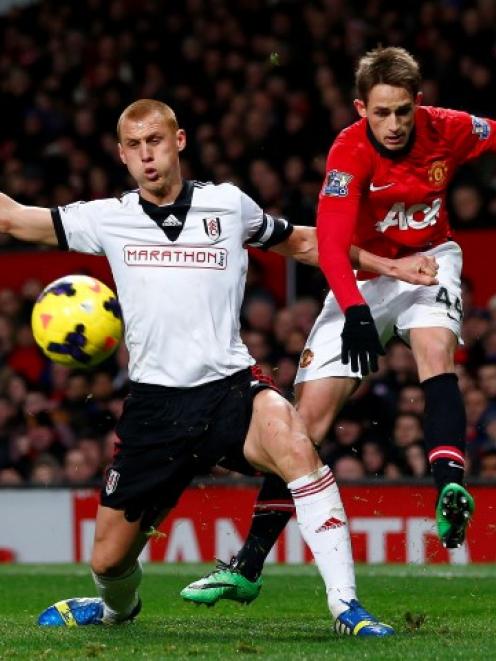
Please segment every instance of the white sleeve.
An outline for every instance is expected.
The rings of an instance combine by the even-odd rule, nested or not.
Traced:
[[[265,249],[267,249],[282,242],[290,235],[293,230],[293,226],[285,219],[271,216],[270,214],[264,212],[259,205],[246,194],[241,191],[241,213],[244,231],[244,243],[249,246]]]
[[[259,232],[264,221],[264,213],[260,206],[250,197],[242,191],[240,191],[240,196],[241,216],[243,227],[243,241],[246,243]]]
[[[95,254],[103,254],[104,252],[99,234],[99,229],[105,210],[106,199],[87,202],[77,202],[52,209],[52,217],[60,249]]]

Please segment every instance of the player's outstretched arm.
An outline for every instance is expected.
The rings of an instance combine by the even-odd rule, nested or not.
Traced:
[[[430,256],[420,254],[420,253],[397,259],[390,259],[378,256],[353,245],[350,250],[350,256],[353,267],[361,270],[392,277],[406,282],[411,284],[422,285],[431,285],[438,284],[437,276],[438,266],[436,259]]]
[[[390,259],[376,255],[355,246],[351,246],[350,253],[350,258],[353,268],[392,277],[412,284],[423,285],[431,285],[439,283],[436,278],[438,267],[435,258],[426,255],[418,254],[396,259]],[[286,257],[291,257],[299,262],[318,267],[318,249],[316,231],[315,227],[294,226],[292,234],[286,239],[270,249]]]
[[[0,193],[0,232],[7,233],[18,239],[26,241],[42,243],[55,246],[58,244],[52,219],[50,210],[47,208],[27,206],[20,204],[5,194]]]

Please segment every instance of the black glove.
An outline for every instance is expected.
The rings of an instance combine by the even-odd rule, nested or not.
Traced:
[[[351,368],[353,372],[361,371],[362,376],[366,376],[371,372],[376,372],[378,368],[378,356],[385,354],[378,335],[377,330],[368,305],[355,305],[348,308],[345,313],[345,322],[342,333],[342,348],[341,357],[342,363],[346,365],[351,361]]]

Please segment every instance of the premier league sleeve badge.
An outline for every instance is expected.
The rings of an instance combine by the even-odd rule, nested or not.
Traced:
[[[335,170],[332,170],[327,173],[325,181],[321,192],[323,196],[342,197],[347,196],[349,191],[348,186],[349,182],[353,179],[353,175]]]

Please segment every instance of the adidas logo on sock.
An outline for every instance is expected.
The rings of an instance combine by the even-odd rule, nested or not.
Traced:
[[[345,522],[335,517],[330,517],[315,531],[316,533],[323,532],[327,530],[335,529],[346,525]]]

